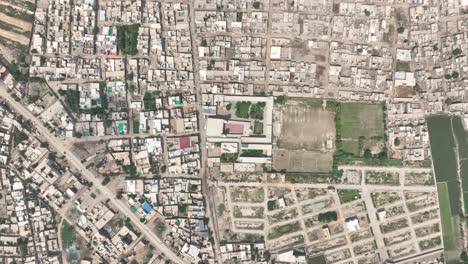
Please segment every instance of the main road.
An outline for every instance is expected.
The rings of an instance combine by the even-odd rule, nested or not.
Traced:
[[[40,120],[31,113],[21,104],[13,99],[8,93],[5,88],[0,88],[0,97],[6,101],[14,111],[33,122],[35,127],[42,137],[44,139],[49,143],[49,145],[65,156],[70,165],[76,168],[87,181],[92,182],[95,187],[99,189],[104,196],[122,213],[129,218],[135,227],[139,229],[146,238],[150,242],[169,259],[173,262],[182,264],[187,263],[178,256],[158,237],[152,232],[152,230],[142,223],[141,223],[139,218],[135,215],[125,203],[115,198],[115,194],[106,187],[102,185],[98,178],[96,178],[94,174],[88,170],[74,154],[66,149],[63,142],[52,135],[47,128],[45,128]]]

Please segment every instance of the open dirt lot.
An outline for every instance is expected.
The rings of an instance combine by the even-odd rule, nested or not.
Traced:
[[[287,104],[282,106],[277,122],[281,125],[277,137],[277,147],[274,151],[273,157],[274,167],[277,170],[286,170],[290,172],[330,172],[332,163],[332,153],[333,149],[326,149],[327,140],[334,142],[335,136],[335,113],[323,108],[322,101],[316,100],[311,100],[289,99]]]
[[[332,161],[333,155],[331,152],[309,151],[301,150],[294,150],[294,151],[283,149],[278,149],[274,151],[273,159],[275,170],[286,170],[290,172],[329,172],[332,165]]]
[[[26,45],[29,43],[29,39],[28,38],[17,33],[0,29],[0,36],[17,42],[21,44]]]
[[[16,28],[18,28],[22,30],[23,32],[27,31],[31,31],[32,27],[32,24],[29,22],[16,18],[8,16],[2,13],[0,13],[0,21],[1,21],[10,25],[12,25]]]
[[[327,138],[335,138],[335,130],[334,113],[323,109],[320,102],[316,101],[312,103],[308,101],[296,101],[290,100],[284,107],[281,112],[280,122],[281,124],[281,130],[278,141],[278,148],[292,150],[324,150]]]

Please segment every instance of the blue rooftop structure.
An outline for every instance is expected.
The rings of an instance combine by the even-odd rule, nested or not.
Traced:
[[[142,209],[143,209],[145,213],[149,214],[152,210],[152,207],[146,202],[145,201],[142,205]]]

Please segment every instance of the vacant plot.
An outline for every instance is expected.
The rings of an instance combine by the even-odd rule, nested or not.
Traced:
[[[264,217],[264,207],[248,207],[234,206],[233,211],[234,217],[239,218],[260,218],[260,219]]]
[[[420,249],[423,250],[427,250],[436,247],[441,246],[441,238],[438,236],[435,237],[430,239],[420,241],[419,244]]]
[[[0,35],[5,38],[15,41],[23,45],[28,45],[29,41],[29,38],[17,32],[10,30],[11,31],[3,29],[0,28]]]
[[[286,176],[286,181],[292,183],[329,183],[331,182],[333,178],[332,178],[331,174],[325,173],[287,173]]]
[[[405,174],[405,178],[404,185],[410,186],[413,185],[428,185],[433,186],[434,184],[434,178],[431,172],[429,171],[427,172],[406,172]]]
[[[383,224],[380,225],[382,233],[388,233],[408,227],[409,225],[407,218],[399,218],[401,219],[394,220],[390,222]]]
[[[404,205],[396,205],[398,206],[394,206],[387,208],[385,208],[386,216],[386,218],[390,219],[391,218],[405,214],[406,212],[403,206]]]
[[[435,195],[433,196],[427,196],[422,199],[420,199],[412,201],[408,201],[406,202],[408,210],[411,212],[414,212],[425,208],[432,207],[437,205],[437,199]]]
[[[404,244],[402,245],[400,247],[400,245],[390,248],[388,251],[389,256],[393,258],[401,258],[407,256],[408,256],[417,252],[415,245],[411,244]]]
[[[399,173],[397,172],[376,171],[367,171],[365,175],[365,180],[367,184],[372,184],[393,185],[398,185],[400,184],[399,177]]]
[[[61,227],[61,234],[62,248],[67,249],[73,246],[76,242],[76,235],[73,226],[70,225],[67,221],[63,221],[63,223]]]
[[[342,177],[342,181],[343,183],[352,184],[361,184],[362,176],[362,171],[360,170],[345,170]]]
[[[15,27],[20,29],[23,32],[27,31],[31,31],[32,27],[32,25],[31,23],[14,17],[8,16],[2,13],[0,13],[0,21],[10,25],[14,25]]]
[[[278,226],[271,229],[268,235],[268,239],[275,239],[279,238],[284,235],[299,231],[301,228],[299,222],[294,222],[294,223],[283,225]]]
[[[327,262],[327,260],[324,255],[316,255],[318,256],[311,257],[307,260],[309,260],[309,263],[320,264],[326,264]]]
[[[376,245],[374,241],[372,241],[370,242],[365,243],[355,246],[353,249],[355,255],[361,255],[372,252],[375,252],[376,249]]]
[[[327,195],[327,191],[325,189],[305,188],[296,188],[296,196],[299,202],[301,202],[305,200],[312,199],[322,196]]]
[[[294,207],[293,209],[285,210],[283,210],[279,212],[272,215],[268,216],[269,223],[272,224],[285,221],[291,219],[292,219],[298,216],[298,213],[296,209]]]
[[[439,210],[438,208],[430,210],[421,212],[420,212],[412,216],[411,217],[411,222],[414,224],[418,224],[426,222],[433,219],[437,219],[439,215]]]
[[[29,45],[29,40],[31,33],[32,23],[34,19],[35,2],[10,0],[8,1],[0,1],[0,64],[4,64],[17,81],[25,81],[29,79],[29,72],[30,56],[28,55]]]
[[[378,153],[383,145],[384,139],[384,113],[382,104],[352,103],[342,103],[337,109],[337,122],[336,126],[337,130],[337,137],[340,137],[342,144],[342,150],[348,153],[351,153],[358,156],[362,155],[363,149],[369,149],[374,153]]]
[[[427,236],[434,233],[439,232],[440,232],[440,228],[438,223],[434,224],[433,224],[425,226],[418,228],[415,229],[415,233],[418,238]]]
[[[370,238],[373,236],[373,235],[370,229],[361,229],[356,232],[354,232],[350,233],[350,236],[351,242],[355,242]]]
[[[278,141],[278,148],[290,150],[323,150],[328,138],[335,139],[335,113],[323,108],[320,101],[314,100],[298,100],[290,99],[283,107],[280,120],[281,126],[281,130]]]
[[[333,156],[331,152],[311,151],[302,150],[298,150],[276,149],[273,156],[274,168],[278,171],[285,170],[289,172],[329,172],[331,168],[332,164]]]
[[[236,229],[253,230],[263,230],[264,228],[264,222],[262,221],[255,221],[249,220],[247,221],[234,221],[234,226],[235,224]]]
[[[347,249],[338,250],[331,253],[327,253],[326,257],[326,261],[328,262],[322,262],[325,263],[337,263],[340,261],[347,259],[351,257],[351,253],[349,249],[345,248]],[[308,262],[311,263],[318,263],[316,262]]]
[[[273,166],[276,171],[285,170],[291,172],[330,172],[332,167],[333,155],[333,143],[335,139],[335,113],[333,107],[324,108],[321,100],[309,99],[297,99],[289,98],[286,104],[282,105],[279,117],[280,128],[277,140],[277,147],[274,151],[273,156]]]
[[[241,187],[231,188],[231,198],[233,202],[243,202],[260,203],[264,201],[265,197],[265,193],[263,188],[257,188]]]
[[[340,201],[341,204],[347,203],[352,201],[357,200],[361,198],[361,195],[359,191],[355,190],[338,190],[338,194]]]
[[[405,191],[403,192],[406,200],[410,200],[423,196],[431,195],[434,196],[436,195],[436,192],[418,191]]]
[[[399,193],[397,192],[372,192],[371,195],[373,202],[374,206],[377,208],[378,208],[384,205],[391,204],[402,199]]]
[[[302,210],[303,214],[306,214],[315,212],[323,210],[329,208],[334,205],[334,201],[333,198],[329,197],[327,197],[327,199],[314,202],[308,203],[302,206]]]

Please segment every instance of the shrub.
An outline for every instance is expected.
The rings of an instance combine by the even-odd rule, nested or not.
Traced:
[[[269,200],[267,203],[267,209],[270,211],[275,210],[277,207],[276,200]]]
[[[329,222],[336,221],[337,219],[337,213],[334,211],[328,211],[330,212],[320,213],[318,216],[318,220],[323,223],[327,223]]]

